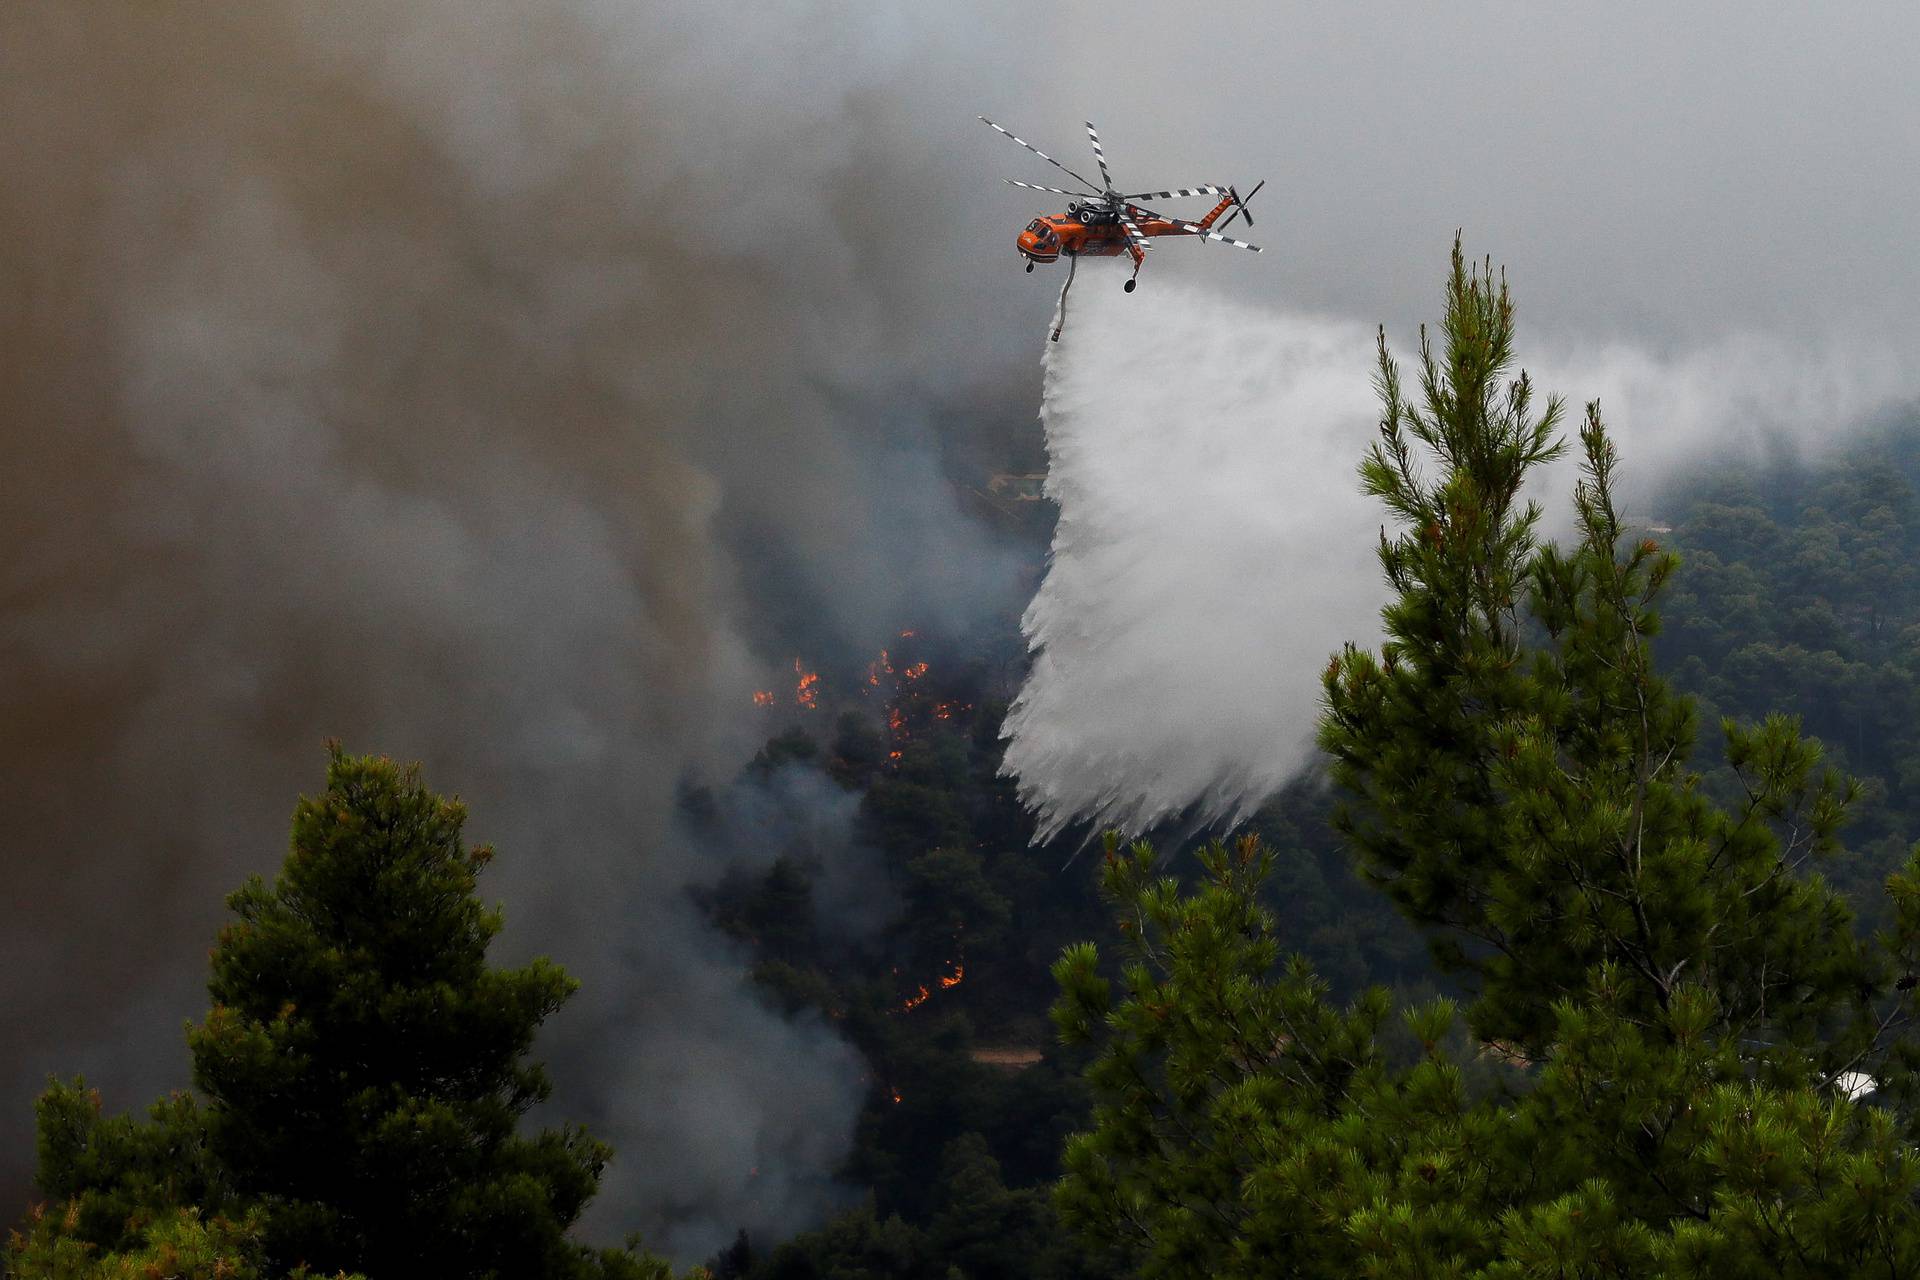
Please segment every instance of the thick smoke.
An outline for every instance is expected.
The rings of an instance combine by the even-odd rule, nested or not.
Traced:
[[[584,992],[559,1050],[568,1058],[604,1058],[608,1027],[635,1027],[645,1032],[615,1041],[621,1061],[606,1074],[621,1085],[581,1096],[572,1115],[598,1132],[618,1133],[638,1158],[605,1187],[588,1211],[588,1233],[614,1239],[636,1221],[680,1223],[661,1240],[688,1253],[712,1247],[718,1205],[748,1224],[778,1225],[808,1222],[845,1196],[832,1177],[846,1151],[848,1091],[865,1080],[865,1068],[850,1051],[829,1040],[812,1014],[804,1030],[772,1022],[759,1006],[742,998],[738,973],[750,962],[688,914],[682,901],[643,891],[622,915],[620,943],[634,980],[615,980]],[[783,855],[806,864],[812,872],[812,905],[843,937],[864,937],[885,924],[897,908],[879,857],[855,836],[858,799],[814,770],[790,765],[765,776],[756,773],[683,806],[669,841],[701,861],[683,872],[695,888],[711,888],[728,868],[758,868]],[[698,1118],[699,1158],[688,1158],[688,1117]],[[823,1064],[792,1058],[795,1047],[829,1055]],[[750,1098],[778,1099],[774,1108],[747,1103]]]
[[[928,117],[965,122],[980,58],[1018,65],[986,41],[926,66],[963,17],[801,6],[778,15],[697,5],[451,3],[73,5],[28,0],[0,12],[0,744],[5,899],[0,911],[0,1204],[28,1199],[30,1098],[50,1072],[86,1071],[117,1109],[187,1082],[180,1022],[203,1009],[202,970],[225,890],[278,864],[294,794],[319,782],[323,738],[426,762],[429,782],[470,798],[472,834],[502,849],[487,889],[507,906],[509,953],[550,952],[586,984],[543,1045],[561,1086],[554,1113],[596,1120],[620,1149],[595,1226],[696,1256],[745,1226],[788,1231],[822,1212],[863,1088],[856,1056],[824,1027],[786,1022],[754,1002],[729,951],[698,923],[685,891],[728,862],[778,852],[691,841],[671,819],[683,779],[726,778],[752,748],[748,693],[798,648],[857,642],[1007,604],[1006,559],[958,515],[929,422],[942,398],[968,391],[936,359],[986,303],[942,246],[965,211],[927,161]],[[905,219],[865,191],[922,191]]]
[[[1309,760],[1319,700],[1318,672],[1344,641],[1375,641],[1384,589],[1373,553],[1382,513],[1360,490],[1356,470],[1378,420],[1371,384],[1375,333],[1348,321],[1247,307],[1161,278],[1132,296],[1119,293],[1114,272],[1094,270],[1076,285],[1070,324],[1047,358],[1043,415],[1050,455],[1049,492],[1061,506],[1050,571],[1023,619],[1035,666],[1007,721],[1007,761],[1046,838],[1077,819],[1137,832],[1180,814],[1207,821],[1243,818]],[[1538,389],[1567,396],[1571,436],[1583,401],[1597,396],[1623,453],[1624,501],[1643,513],[1668,478],[1712,456],[1752,456],[1768,448],[1815,448],[1920,388],[1920,374],[1885,344],[1857,342],[1814,348],[1749,336],[1669,357],[1623,344],[1538,343],[1531,366]],[[1540,477],[1538,495],[1563,522],[1572,458]],[[1404,359],[1415,353],[1411,334],[1389,334]]]

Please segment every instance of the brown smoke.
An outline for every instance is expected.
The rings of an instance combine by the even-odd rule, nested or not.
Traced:
[[[0,1193],[24,1201],[30,1096],[47,1073],[86,1069],[120,1108],[186,1079],[178,1023],[198,1010],[202,961],[228,888],[277,864],[294,793],[319,779],[322,739],[426,761],[429,781],[472,799],[474,835],[502,847],[490,891],[507,903],[511,947],[552,952],[590,987],[555,1041],[564,1092],[637,1143],[613,1175],[608,1233],[644,1226],[695,1252],[747,1219],[784,1228],[820,1211],[859,1088],[848,1052],[824,1029],[787,1026],[755,1007],[685,911],[681,887],[711,870],[668,829],[674,787],[739,759],[756,639],[740,583],[773,575],[826,636],[895,625],[924,599],[970,600],[997,588],[993,557],[955,515],[925,421],[947,344],[985,305],[953,260],[915,251],[953,217],[934,199],[905,223],[846,194],[857,181],[932,182],[889,103],[933,84],[916,67],[951,16],[866,24],[861,13],[746,20],[698,5],[448,3],[68,4],[50,0],[0,8],[0,812],[0,1045]]]

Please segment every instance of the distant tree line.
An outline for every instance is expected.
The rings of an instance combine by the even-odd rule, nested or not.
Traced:
[[[1862,781],[1862,793],[1850,812],[1849,855],[1828,870],[1874,926],[1887,918],[1879,881],[1898,866],[1920,826],[1920,551],[1920,423],[1899,420],[1823,456],[1717,469],[1712,476],[1668,494],[1662,516],[1673,528],[1663,536],[1685,564],[1664,602],[1665,627],[1654,648],[1664,668],[1699,701],[1703,719],[1757,719],[1774,712],[1796,716],[1805,732],[1820,739],[1831,761]],[[1704,762],[1717,795],[1730,792],[1723,759],[1709,753]]]

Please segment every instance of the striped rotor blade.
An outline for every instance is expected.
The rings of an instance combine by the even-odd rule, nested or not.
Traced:
[[[1086,121],[1085,126],[1091,142],[1096,161],[1103,176],[1104,190],[1108,192],[1113,191],[1113,186],[1101,143],[1094,125],[1091,121]]]
[[[1195,187],[1134,194],[1122,197],[1127,200],[1152,199],[1197,196],[1219,196],[1227,194],[1227,188],[1212,185],[1203,185]]]
[[[979,119],[997,131],[1061,170],[1067,173],[1085,186],[1091,189],[1092,185],[1089,181],[1046,153],[984,116],[980,116]],[[1095,189],[1087,194],[1099,194]]]
[[[1084,197],[1083,193],[1011,179],[1003,179],[1008,183],[1022,188],[1076,197]]]
[[[1151,243],[1140,230],[1128,212],[1123,210],[1120,214],[1120,220],[1129,237],[1130,242],[1136,246],[1143,254],[1151,248]]]
[[[1185,232],[1207,239],[1225,243],[1257,253],[1262,252],[1261,247],[1225,236],[1188,220],[1176,218],[1139,206],[1129,206],[1129,212],[1140,217],[1168,222]]]
[[[1232,246],[1258,253],[1263,251],[1259,246],[1238,240],[1201,227],[1196,223],[1181,220],[1169,219],[1184,230],[1203,238],[1228,244]]]

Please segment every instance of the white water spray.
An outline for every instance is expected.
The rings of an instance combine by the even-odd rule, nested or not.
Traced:
[[[1209,817],[1241,816],[1291,776],[1309,750],[1318,688],[1298,658],[1370,633],[1379,595],[1368,567],[1373,518],[1350,477],[1370,427],[1365,369],[1372,337],[1363,327],[1257,312],[1161,281],[1128,297],[1101,271],[1081,284],[1072,324],[1047,354],[1043,414],[1050,456],[1048,493],[1061,507],[1051,566],[1022,623],[1035,655],[1035,667],[1007,720],[1007,762],[1046,839],[1078,817],[1134,832],[1195,805]]]
[[[1247,308],[1161,278],[1125,297],[1110,273],[1096,271],[1078,290],[1072,324],[1046,352],[1043,416],[1051,462],[1047,490],[1061,510],[1048,574],[1022,620],[1035,665],[1006,722],[1006,769],[1037,816],[1041,841],[1079,819],[1134,834],[1180,814],[1205,822],[1242,820],[1309,760],[1320,695],[1319,672],[1343,642],[1375,643],[1383,588],[1374,554],[1382,512],[1360,492],[1356,468],[1374,433],[1373,330],[1349,321]],[[1746,337],[1670,359],[1618,344],[1583,349],[1546,342],[1521,353],[1540,392],[1566,395],[1570,436],[1582,401],[1598,396],[1623,454],[1627,502],[1640,504],[1666,477],[1699,464],[1704,454],[1749,456],[1769,442],[1815,447],[1920,388],[1888,343],[1837,342],[1813,351]],[[1535,486],[1552,513],[1571,487],[1570,458]],[[1403,358],[1415,354],[1411,323],[1388,335]]]

